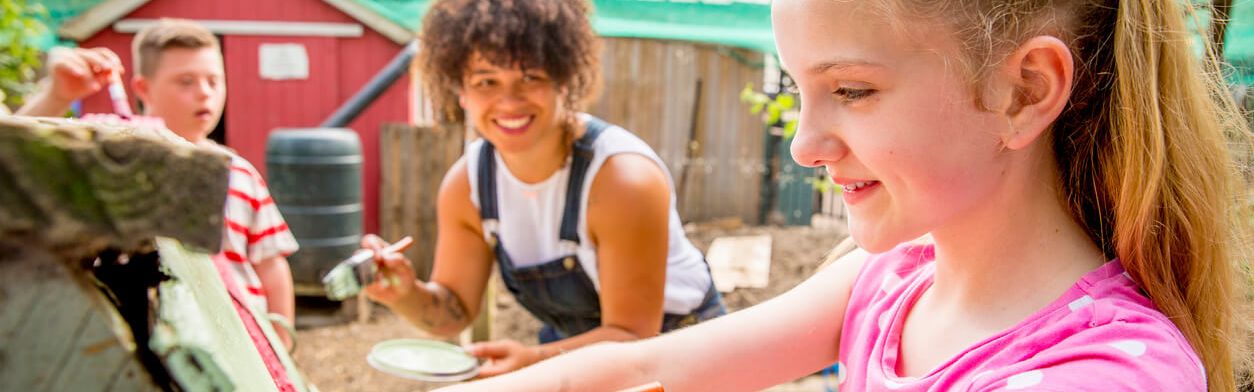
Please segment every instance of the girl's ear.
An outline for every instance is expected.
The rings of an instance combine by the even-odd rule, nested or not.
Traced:
[[[1009,120],[1009,128],[1001,135],[1004,146],[1015,151],[1029,146],[1048,130],[1067,105],[1072,90],[1074,64],[1071,51],[1063,41],[1053,36],[1036,36],[1026,41],[1007,57],[1002,68],[1009,88],[1003,90],[1002,96],[997,97]]]

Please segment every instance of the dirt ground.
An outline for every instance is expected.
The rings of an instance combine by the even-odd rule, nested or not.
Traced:
[[[374,344],[388,339],[426,337],[423,333],[381,307],[375,306],[371,320],[364,323],[350,322],[338,305],[302,298],[298,303],[297,349],[294,356],[305,377],[323,392],[350,391],[421,391],[440,386],[395,377],[373,369],[365,362],[366,355]],[[843,227],[834,220],[807,227],[741,227],[735,222],[719,222],[688,226],[689,238],[704,252],[716,237],[766,234],[772,237],[772,260],[769,286],[761,289],[739,289],[723,295],[730,311],[742,309],[773,297],[791,288],[814,272],[824,254],[846,236]],[[493,327],[493,338],[511,338],[527,344],[535,344],[539,323],[522,309],[504,289],[498,289],[496,323]],[[775,391],[823,391],[826,380],[813,376],[771,389]]]

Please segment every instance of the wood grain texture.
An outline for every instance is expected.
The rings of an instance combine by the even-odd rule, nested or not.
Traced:
[[[0,247],[7,251],[0,254],[0,374],[0,390],[101,391],[115,390],[142,391],[160,390],[144,372],[135,355],[135,346],[128,327],[122,323],[115,310],[101,295],[99,291],[74,272],[53,253],[33,247]]]
[[[133,249],[157,235],[172,237],[199,249],[216,252],[220,244],[229,169],[229,157],[217,151],[193,146],[168,132],[93,124],[69,120],[8,116],[0,118],[0,234],[9,238],[22,238],[69,255],[88,255],[107,247]]]
[[[383,129],[381,136],[382,183],[380,205],[380,234],[385,240],[394,241],[407,235],[415,238],[415,244],[403,253],[413,262],[419,278],[426,279],[430,273],[436,238],[436,201],[439,187],[446,172],[462,155],[464,136],[463,128],[455,125],[437,126],[412,126],[401,124],[388,124]]]

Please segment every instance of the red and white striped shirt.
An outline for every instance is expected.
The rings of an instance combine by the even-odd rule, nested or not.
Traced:
[[[225,206],[225,223],[221,252],[215,256],[229,261],[235,282],[247,298],[249,305],[263,312],[268,312],[265,289],[252,265],[276,256],[287,256],[298,250],[298,245],[270,195],[264,180],[252,164],[229,149],[210,141],[205,141],[232,157],[228,195]]]

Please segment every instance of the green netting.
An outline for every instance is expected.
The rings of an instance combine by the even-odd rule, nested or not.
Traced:
[[[690,41],[746,48],[771,53],[775,51],[769,15],[769,0],[593,0],[595,9],[593,26],[601,35],[609,37],[628,37]],[[1225,47],[1225,57],[1234,67],[1233,82],[1254,86],[1254,0],[1233,0]],[[417,30],[430,0],[354,0],[395,22],[412,30]],[[100,0],[39,0],[48,10],[47,24],[53,33],[60,24],[102,1]],[[50,36],[39,41],[46,46],[58,43]],[[1209,23],[1208,15],[1202,15],[1202,23]]]
[[[690,41],[746,48],[766,52],[775,52],[769,14],[769,3],[765,0],[678,1],[658,0],[594,0],[593,28],[602,36],[644,38]],[[356,0],[397,23],[416,31],[430,0]]]
[[[55,34],[58,27],[65,22],[77,16],[92,7],[102,2],[101,0],[35,0],[34,2],[42,5],[47,12],[39,18],[47,28],[47,33],[43,37],[39,37],[35,40],[40,47],[46,49],[54,45],[73,46],[73,42],[59,40]]]
[[[1254,0],[1235,0],[1232,9],[1225,37],[1225,57],[1234,67],[1236,71],[1232,81],[1245,85],[1254,86]]]

